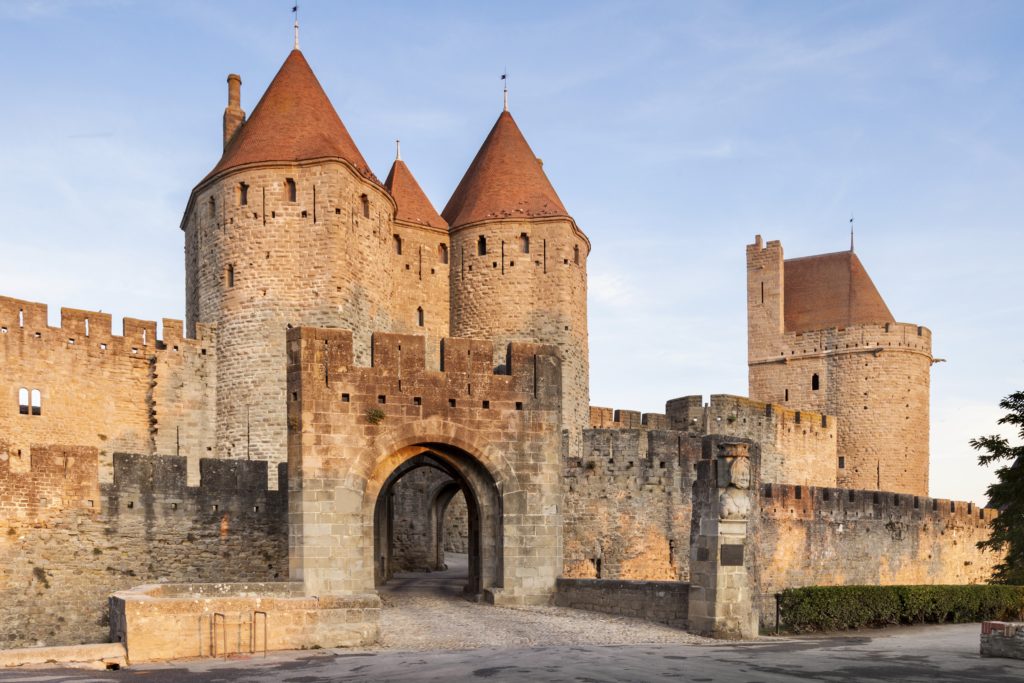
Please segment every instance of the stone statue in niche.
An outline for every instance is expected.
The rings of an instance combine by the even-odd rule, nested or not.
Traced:
[[[719,510],[720,520],[743,520],[748,518],[751,506],[749,492],[751,481],[751,470],[748,444],[738,443],[724,443],[719,445],[719,452],[717,460],[717,485],[721,491],[719,495]]]

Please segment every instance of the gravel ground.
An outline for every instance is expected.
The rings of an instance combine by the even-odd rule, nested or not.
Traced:
[[[466,555],[448,554],[446,558],[449,569],[443,572],[398,574],[379,590],[384,606],[382,613],[382,642],[371,650],[423,651],[430,650],[456,650],[495,647],[513,648],[540,645],[601,645],[658,643],[663,644],[703,644],[715,642],[673,628],[640,620],[552,606],[511,608],[471,602],[461,597],[466,575]]]

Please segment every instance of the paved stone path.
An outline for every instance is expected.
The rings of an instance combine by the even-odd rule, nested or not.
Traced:
[[[449,569],[443,572],[398,574],[378,591],[385,606],[382,615],[382,643],[372,650],[457,650],[487,647],[528,647],[536,645],[558,645],[656,643],[692,644],[713,642],[670,627],[633,619],[556,607],[533,607],[509,608],[471,602],[462,598],[462,588],[465,584],[467,561],[465,555],[449,554],[445,558]]]

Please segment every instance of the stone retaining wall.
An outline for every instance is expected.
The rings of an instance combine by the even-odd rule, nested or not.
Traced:
[[[689,599],[690,584],[676,581],[634,581],[560,578],[557,583],[555,604],[559,606],[636,618],[661,623],[680,628],[686,628]]]

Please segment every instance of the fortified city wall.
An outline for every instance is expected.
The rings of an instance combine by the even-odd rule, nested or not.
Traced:
[[[279,491],[267,490],[267,462],[201,459],[201,485],[188,486],[186,457],[114,454],[112,482],[99,483],[98,450],[92,447],[36,446],[23,454],[20,468],[14,471],[7,445],[0,442],[0,558],[0,600],[4,605],[4,617],[0,622],[0,648],[104,642],[108,636],[107,597],[114,592],[147,583],[160,582],[266,581],[287,579],[286,486]]]
[[[190,483],[198,483],[200,458],[213,456],[213,440],[216,343],[212,327],[198,326],[198,339],[183,338],[181,321],[163,319],[163,339],[158,339],[156,322],[124,318],[122,336],[112,335],[110,314],[62,307],[60,327],[48,327],[46,305],[0,296],[0,439],[7,443],[8,465],[13,471],[28,471],[30,450],[37,445],[89,446],[98,449],[100,482],[112,481],[112,453],[120,451],[148,454],[167,453],[187,458]],[[38,391],[39,406],[21,405],[23,388],[31,405],[34,391]]]
[[[972,504],[884,491],[869,491],[768,481],[766,474],[773,459],[785,461],[788,454],[801,455],[791,444],[808,444],[802,454],[808,467],[819,457],[832,463],[835,426],[819,427],[824,416],[793,411],[734,397],[713,396],[709,406],[702,406],[700,396],[671,400],[665,416],[593,407],[591,421],[604,427],[584,432],[585,458],[569,460],[565,477],[565,577],[644,580],[688,580],[689,527],[682,524],[693,516],[692,490],[696,465],[701,457],[701,434],[706,424],[713,435],[720,427],[726,438],[747,438],[765,445],[759,456],[760,512],[752,521],[751,543],[758,560],[751,567],[759,587],[763,618],[774,613],[773,594],[784,588],[813,585],[965,584],[986,581],[999,558],[976,547],[990,533],[988,524],[997,511],[977,508]],[[689,426],[687,431],[663,428],[665,422]]]
[[[786,587],[837,585],[962,584],[984,583],[991,577],[994,565],[1002,560],[997,554],[977,549],[976,543],[989,537],[991,520],[999,513],[995,509],[979,508],[970,503],[887,492],[763,483],[761,489],[756,545],[760,560],[758,581],[763,602],[761,611],[763,620],[774,615],[774,594]]]

